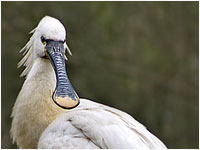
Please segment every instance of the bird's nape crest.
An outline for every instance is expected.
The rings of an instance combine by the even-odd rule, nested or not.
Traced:
[[[22,53],[23,51],[23,57],[19,62],[17,66],[18,66],[18,68],[22,66],[25,66],[25,68],[21,74],[20,73],[20,77],[26,76],[30,71],[32,67],[33,63],[33,46],[34,40],[33,40],[35,35],[36,34],[34,34],[37,28],[37,27],[33,29],[29,34],[32,34],[32,36],[31,36],[29,41],[27,43],[19,52]],[[66,48],[69,54],[72,55],[72,54],[67,44],[68,43],[64,43],[66,44]],[[67,55],[64,55],[65,60],[67,60],[69,59],[65,56]]]
[[[26,76],[29,72],[30,71],[33,64],[33,41],[34,33],[36,29],[37,28],[33,29],[30,33],[31,34],[33,34],[30,39],[27,43],[19,52],[22,53],[23,51],[23,55],[24,57],[19,61],[18,66],[18,68],[22,66],[25,66],[25,68],[23,72],[21,73],[20,77]]]

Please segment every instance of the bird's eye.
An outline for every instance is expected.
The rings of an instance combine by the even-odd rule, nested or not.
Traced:
[[[46,42],[46,40],[42,35],[41,37],[41,41],[45,46]]]

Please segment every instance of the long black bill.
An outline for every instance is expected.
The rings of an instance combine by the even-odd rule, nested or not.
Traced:
[[[57,81],[55,90],[52,96],[53,101],[59,106],[65,109],[71,109],[75,107],[80,103],[78,95],[77,95],[72,86],[69,80],[66,72],[65,63],[64,53],[65,53],[64,47],[63,43],[58,41],[48,40],[46,44],[46,51],[53,67],[55,72]]]

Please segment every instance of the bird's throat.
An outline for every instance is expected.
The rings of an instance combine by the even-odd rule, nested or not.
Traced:
[[[41,58],[38,58],[34,63],[31,70],[28,75],[24,83],[15,103],[12,114],[13,120],[12,122],[11,133],[13,140],[17,142],[18,147],[23,148],[37,148],[37,144],[42,133],[47,127],[59,114],[63,113],[63,109],[54,104],[52,100],[52,95],[56,85],[56,79],[55,74],[49,60]]]

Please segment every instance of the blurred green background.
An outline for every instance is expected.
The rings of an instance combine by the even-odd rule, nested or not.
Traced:
[[[2,148],[16,148],[16,145],[12,144],[9,134],[11,123],[10,117],[13,105],[25,78],[18,78],[24,68],[17,69],[17,64],[22,57],[19,51],[26,43],[31,35],[27,34],[37,25],[41,18],[47,15],[58,18],[67,28],[68,36],[68,43],[73,54],[67,62],[68,73],[72,84],[79,96],[93,100],[122,110],[129,113],[136,119],[143,124],[166,144],[168,148],[198,148],[199,136],[199,121],[198,80],[199,74],[198,70],[199,54],[198,48],[199,44],[199,2],[4,2],[1,2],[1,27],[2,39],[1,43],[2,75],[1,136]]]

